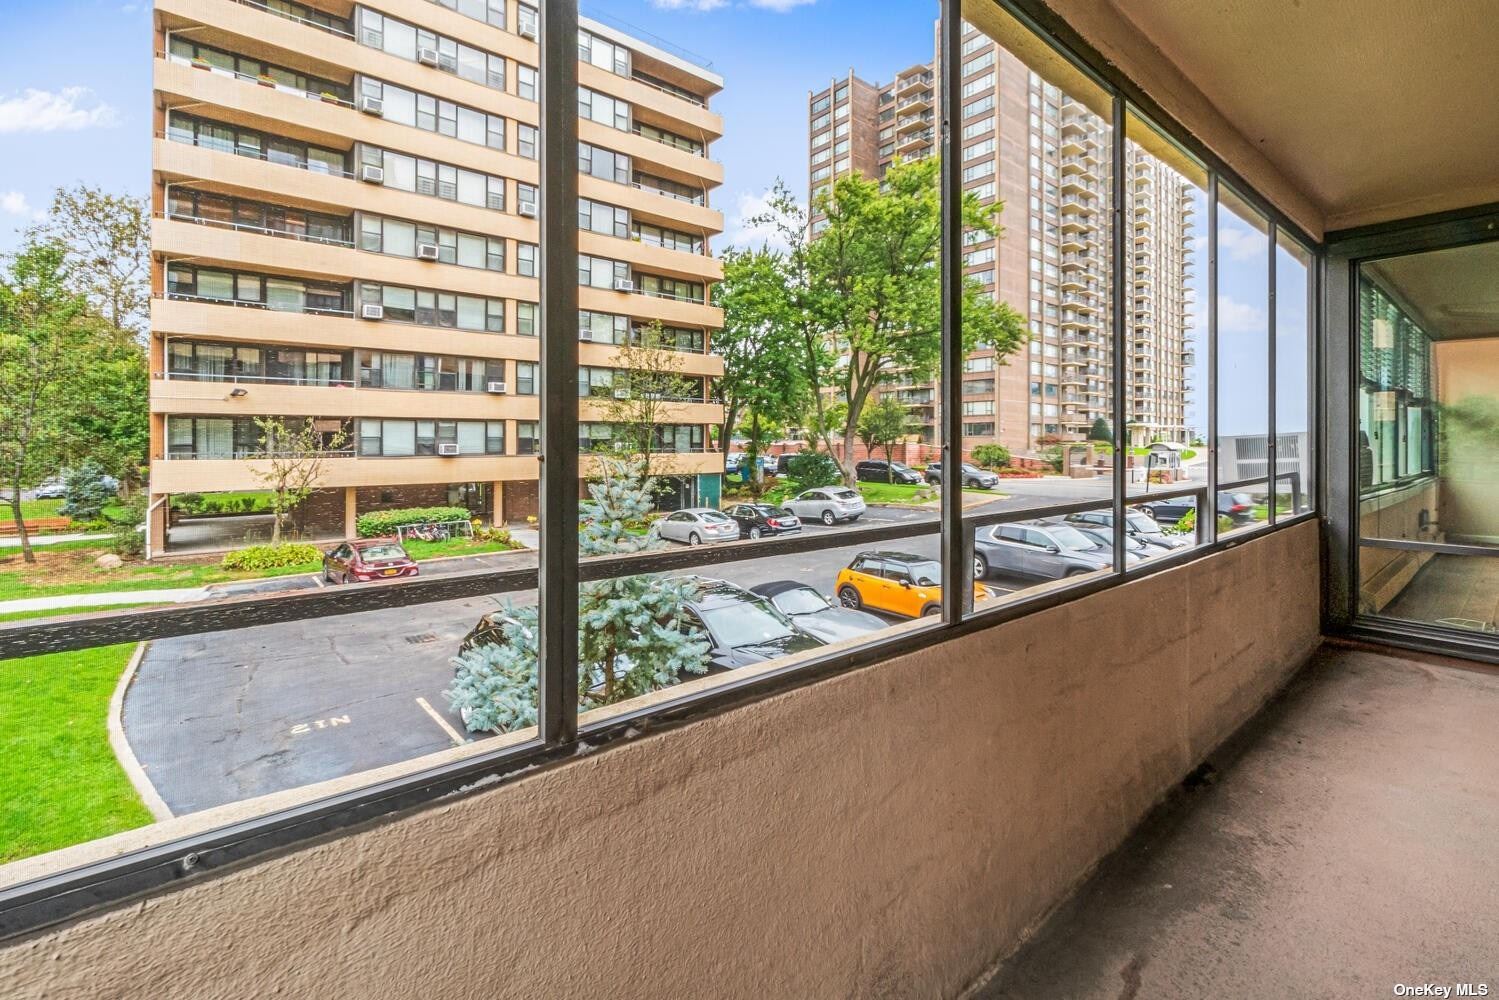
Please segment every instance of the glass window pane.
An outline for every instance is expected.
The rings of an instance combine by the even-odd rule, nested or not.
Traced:
[[[1312,254],[1305,248],[1281,232],[1276,252],[1276,329],[1275,362],[1276,405],[1276,451],[1275,516],[1312,510],[1314,500],[1311,477],[1313,445],[1311,434],[1313,405],[1311,318],[1313,314],[1311,276]],[[1424,429],[1419,429],[1415,435],[1407,434],[1407,441],[1424,442]],[[1422,410],[1418,407],[1408,410],[1419,419]]]
[[[1263,501],[1267,491],[1269,415],[1269,283],[1270,251],[1267,220],[1226,185],[1220,183],[1218,213],[1217,385],[1218,389],[1217,467],[1220,508],[1237,506],[1234,495],[1245,492],[1258,502]],[[1247,522],[1220,520],[1220,534],[1253,526],[1268,520],[1264,508],[1258,508]]]

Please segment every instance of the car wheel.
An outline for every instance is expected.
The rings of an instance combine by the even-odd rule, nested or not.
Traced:
[[[845,585],[839,589],[838,594],[840,604],[847,609],[858,610],[862,608],[862,601],[858,590],[854,587],[850,585]]]
[[[836,517],[832,510],[824,510],[821,515],[821,522],[826,526],[832,527],[836,524]]]
[[[696,532],[689,533],[688,542],[689,545],[696,546],[701,544],[701,539]]]
[[[1066,571],[1065,577],[1074,577],[1084,575],[1090,571],[1082,568],[1075,567]]]
[[[332,576],[327,567],[325,565],[322,575],[324,583],[330,584],[334,583]]]
[[[975,555],[973,562],[973,574],[975,579],[982,579],[987,576],[989,568],[985,557],[981,555]]]
[[[941,614],[941,605],[935,603],[928,605],[922,609],[921,617],[929,617]]]
[[[751,527],[748,532],[748,536],[751,540],[755,540],[761,538],[762,534],[760,527]]]

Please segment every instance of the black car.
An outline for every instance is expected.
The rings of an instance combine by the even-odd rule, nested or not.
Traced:
[[[856,463],[855,467],[856,479],[862,482],[892,483],[906,485],[919,485],[923,482],[921,474],[902,463],[870,459]]]
[[[790,474],[790,462],[794,459],[800,456],[801,453],[786,453],[777,457],[775,467],[775,473],[777,476],[784,477]]]
[[[961,488],[995,489],[999,484],[999,475],[985,470],[966,462],[961,464]],[[925,472],[926,482],[939,486],[942,477],[941,461],[928,463]]]
[[[723,580],[695,577],[696,593],[684,606],[684,628],[701,633],[709,643],[708,672],[715,673],[826,645],[824,641],[798,627],[765,598]],[[503,610],[485,614],[458,647],[460,654],[482,645],[499,644],[509,630],[530,628],[514,611]]]
[[[799,518],[788,510],[768,504],[740,503],[723,512],[739,524],[740,538],[757,539],[761,537],[800,531],[802,526]]]
[[[1137,505],[1139,509],[1153,518],[1161,525],[1170,526],[1178,524],[1183,517],[1196,509],[1196,497],[1186,496],[1169,499],[1145,501]],[[1246,493],[1218,493],[1216,506],[1218,514],[1229,518],[1236,526],[1250,523],[1254,517],[1253,499]]]
[[[685,605],[690,626],[704,632],[709,642],[709,672],[715,672],[736,668],[823,646],[824,641],[799,628],[766,599],[726,581],[700,578],[696,596]]]
[[[828,598],[809,585],[798,581],[782,580],[753,586],[751,592],[766,598],[800,628],[829,643],[855,638],[886,627],[886,623],[872,614],[839,606],[830,602]]]

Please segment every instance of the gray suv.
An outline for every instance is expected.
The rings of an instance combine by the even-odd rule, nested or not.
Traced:
[[[1042,579],[1057,579],[1112,568],[1112,557],[1110,551],[1070,525],[1037,521],[1026,521],[995,526],[975,533],[973,572],[975,579],[983,579],[992,573]]]

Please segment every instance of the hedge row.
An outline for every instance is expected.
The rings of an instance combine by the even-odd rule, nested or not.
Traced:
[[[359,537],[374,537],[393,533],[399,527],[422,524],[461,521],[468,521],[472,515],[467,509],[459,507],[428,507],[424,508],[397,509],[371,512],[359,516],[356,521],[356,529]]]
[[[264,545],[252,546],[229,552],[222,558],[222,565],[225,569],[238,570],[259,570],[314,563],[321,561],[322,553],[315,545],[296,543],[283,543],[275,545]]]

